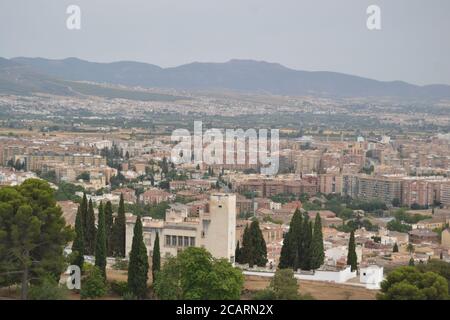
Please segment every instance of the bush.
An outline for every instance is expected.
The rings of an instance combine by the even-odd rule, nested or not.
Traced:
[[[296,300],[299,298],[298,291],[298,285],[297,280],[294,276],[293,269],[278,269],[275,274],[271,281],[270,288],[275,292],[277,300]]]
[[[267,288],[267,289],[257,291],[253,296],[253,300],[276,300],[276,296],[275,292],[271,289]]]
[[[58,282],[49,276],[43,278],[39,284],[31,286],[29,292],[28,299],[33,300],[67,300],[68,290],[60,286],[59,286]]]
[[[308,296],[300,296],[298,293],[298,284],[292,269],[278,269],[274,275],[269,285],[266,289],[256,292],[252,299],[257,300],[289,300],[308,299],[312,297]]]
[[[124,296],[128,293],[128,285],[126,281],[113,281],[111,282],[110,283],[110,288],[113,293],[123,297]]]
[[[82,282],[81,291],[81,299],[91,299],[103,296],[107,293],[107,286],[105,280],[101,271],[98,267],[93,267],[89,274],[87,276]]]
[[[83,270],[82,268],[83,274],[90,274],[95,266],[94,265],[90,263],[85,261],[83,264]]]
[[[130,292],[126,292],[123,296],[123,300],[137,300],[137,297],[132,294],[134,293]]]

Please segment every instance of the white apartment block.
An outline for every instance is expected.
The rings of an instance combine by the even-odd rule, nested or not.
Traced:
[[[155,238],[157,233],[159,234],[161,256],[176,256],[178,252],[188,247],[202,247],[209,251],[216,258],[225,258],[233,263],[236,243],[236,195],[223,193],[215,193],[210,195],[209,212],[200,211],[198,216],[189,216],[188,206],[175,204],[167,210],[165,220],[154,219],[147,217],[142,217],[143,227],[144,239],[149,255],[152,255]],[[128,214],[126,228],[126,251],[128,256],[132,246],[133,231],[135,223],[136,217]]]

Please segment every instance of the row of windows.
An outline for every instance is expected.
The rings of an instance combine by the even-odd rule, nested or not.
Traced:
[[[191,247],[195,246],[195,237],[182,236],[170,235],[166,235],[165,238],[165,244],[166,246],[179,247],[187,247],[191,246]]]

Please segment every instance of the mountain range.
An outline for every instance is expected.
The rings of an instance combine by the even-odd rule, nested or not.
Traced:
[[[73,88],[74,81],[83,81],[149,88],[166,88],[207,91],[212,90],[227,90],[250,93],[302,96],[303,95],[339,97],[389,97],[411,99],[450,99],[450,85],[435,85],[419,86],[400,81],[385,82],[341,73],[322,71],[302,71],[290,69],[279,64],[250,60],[233,60],[223,63],[202,63],[196,62],[175,67],[165,68],[145,63],[126,61],[107,63],[96,63],[73,58],[58,60],[19,57],[11,59],[0,59],[0,93],[39,92],[69,95],[79,92]]]

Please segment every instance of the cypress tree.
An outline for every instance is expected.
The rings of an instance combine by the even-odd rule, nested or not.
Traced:
[[[154,243],[152,258],[152,281],[154,282],[156,278],[157,273],[159,272],[161,268],[160,255],[159,235],[159,234],[157,231],[156,236]]]
[[[235,253],[235,262],[237,263],[241,263],[240,260],[240,246],[239,239],[236,244]]]
[[[121,194],[120,199],[118,213],[117,217],[114,222],[113,231],[113,243],[114,247],[113,251],[115,256],[121,257],[125,257],[125,234],[126,230],[125,211],[124,203],[123,194]]]
[[[244,231],[243,240],[243,244],[241,252],[241,257],[242,263],[248,263],[251,268],[256,264],[258,266],[265,266],[267,262],[267,251],[266,244],[259,226],[259,222],[256,220],[250,224],[250,227],[246,227]]]
[[[315,220],[314,224],[313,237],[311,244],[311,258],[310,265],[311,269],[318,269],[324,262],[324,255],[323,236],[322,231],[321,218],[319,214],[317,214]]]
[[[251,238],[248,226],[247,224],[244,229],[242,247],[240,251],[240,259],[242,264],[248,263],[250,267],[253,267],[253,264],[251,264],[251,254],[250,250],[251,246]]]
[[[148,271],[149,267],[148,260],[147,250],[143,240],[143,235],[142,224],[140,216],[138,216],[134,227],[134,231],[132,243],[132,248],[130,254],[130,258],[128,272],[128,288],[133,295],[138,298],[145,298],[146,293],[147,289]]]
[[[284,237],[283,245],[281,251],[280,259],[279,268],[298,268],[299,255],[300,247],[302,244],[302,215],[299,209],[297,208],[291,220],[289,230]]]
[[[86,238],[87,230],[87,219],[88,207],[88,203],[86,193],[83,193],[83,196],[82,201],[80,205],[81,209],[81,218],[83,230],[83,234]],[[83,242],[85,242],[84,244],[86,247],[86,241]],[[84,241],[85,239],[84,237]]]
[[[107,248],[107,256],[111,256],[113,255],[112,250],[112,246],[111,241],[112,237],[113,221],[113,214],[112,205],[110,201],[108,201],[105,206],[105,229]]]
[[[351,267],[351,271],[353,271],[357,270],[357,261],[356,248],[354,231],[351,231],[348,248],[347,265],[350,265]]]
[[[285,269],[293,266],[290,264],[289,245],[289,233],[288,231],[285,235],[284,233],[283,242],[283,243],[280,254],[279,265],[278,264],[279,269]]]
[[[266,244],[257,220],[256,220],[251,223],[250,228],[251,233],[253,241],[253,246],[254,250],[255,258],[254,262],[259,266],[265,266],[267,263],[267,249]]]
[[[94,254],[95,250],[95,236],[96,232],[95,221],[95,214],[92,201],[91,198],[89,201],[87,214],[86,221],[86,233],[84,234],[85,238],[85,242],[86,250],[87,254],[92,255]]]
[[[84,243],[83,226],[82,217],[81,206],[79,206],[78,209],[75,222],[75,238],[72,245],[72,252],[76,253],[76,256],[73,262],[73,264],[79,266],[81,271],[83,270],[84,258]]]
[[[399,252],[399,249],[397,243],[395,243],[393,247],[393,252]]]
[[[299,244],[298,245],[299,250],[298,253],[299,265],[294,265],[295,269],[300,268],[304,270],[310,270],[310,263],[311,253],[310,251],[312,239],[312,225],[309,220],[309,216],[306,214],[303,219],[302,224]]]
[[[103,209],[103,205],[101,202],[98,211],[98,224],[96,236],[95,257],[95,264],[99,269],[103,275],[106,280],[106,242],[105,219],[105,214]]]

